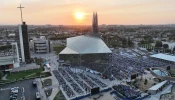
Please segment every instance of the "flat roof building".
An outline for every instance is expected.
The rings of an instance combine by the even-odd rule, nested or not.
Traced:
[[[19,56],[17,43],[11,43],[12,48],[10,50],[6,51],[0,51],[1,52],[0,55],[0,70],[2,71],[6,71],[10,69],[20,67],[20,65]]]
[[[152,58],[155,58],[167,61],[172,62],[174,62],[175,64],[175,56],[164,54],[161,53],[157,54],[151,55]]]

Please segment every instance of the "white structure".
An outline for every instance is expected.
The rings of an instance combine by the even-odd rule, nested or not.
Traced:
[[[20,67],[20,63],[19,65],[20,62],[19,57],[19,53],[18,49],[19,51],[18,46],[16,42],[15,43],[11,43],[13,52],[13,57],[14,55],[13,59],[14,57],[13,66],[15,68]]]
[[[12,49],[11,47],[10,52],[8,51],[5,52],[4,50],[3,54],[4,56],[1,56],[0,59],[0,70],[7,71],[13,68],[15,68],[20,67],[20,63],[18,50],[18,46],[16,42],[12,43],[11,42]],[[2,53],[0,54],[2,55]]]
[[[162,82],[155,85],[150,88],[149,87],[148,93],[152,93],[150,94],[154,95],[159,92],[165,87],[168,82],[167,80],[163,81]]]
[[[151,55],[151,57],[159,59],[168,61],[173,62],[175,62],[175,56],[164,54],[161,53],[157,54]]]
[[[40,38],[32,38],[34,39],[30,41],[30,46],[31,50],[35,53],[49,53],[51,51],[50,48],[50,42],[47,40],[46,40],[45,36],[41,36]]]
[[[20,48],[21,52],[20,50],[21,56],[21,61],[24,62],[25,62],[24,48],[23,39],[22,31],[22,27],[23,26],[19,25],[19,34],[20,44]]]
[[[167,49],[173,50],[173,49],[175,46],[175,42],[163,42],[162,40],[162,44],[168,44],[169,48]]]
[[[90,53],[92,54],[95,53],[93,54],[97,53],[95,54],[102,53],[112,53],[112,52],[108,47],[103,41],[101,38],[94,37],[88,36],[76,36],[78,37],[67,38],[67,44],[65,49],[60,52],[60,54],[88,54]]]

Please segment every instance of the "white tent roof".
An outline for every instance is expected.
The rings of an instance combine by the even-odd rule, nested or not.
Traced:
[[[162,53],[158,53],[160,54],[155,54],[150,56],[152,57],[165,60],[175,62],[175,56],[163,54]]]
[[[62,51],[61,50],[60,54],[82,54],[97,53],[112,53],[112,52],[108,47],[103,41],[102,39],[96,37],[86,36],[76,36],[78,37],[67,38],[67,44],[66,48]]]
[[[166,84],[167,80],[163,81],[162,82],[155,85],[148,89],[151,90],[157,90],[162,86],[165,84]]]

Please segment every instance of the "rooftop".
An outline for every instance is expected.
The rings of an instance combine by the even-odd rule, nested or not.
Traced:
[[[14,59],[13,56],[6,56],[4,57],[0,57],[0,65],[4,65],[13,64]]]
[[[150,88],[149,90],[156,90],[160,88],[162,86],[168,81],[166,80],[164,81],[162,81],[162,82],[155,85]]]
[[[66,47],[62,52],[61,50],[60,54],[88,54],[92,53],[90,54],[97,53],[112,53],[112,52],[108,47],[103,41],[101,38],[93,37],[89,36],[85,36],[83,35],[81,36],[74,37],[70,38],[67,38],[67,43]]]
[[[169,61],[174,62],[175,62],[175,56],[164,54],[161,53],[157,54],[151,55],[151,57],[160,59]]]

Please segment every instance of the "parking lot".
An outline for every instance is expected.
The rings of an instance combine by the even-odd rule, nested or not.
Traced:
[[[6,84],[7,85],[0,86],[0,100],[10,100],[10,89],[14,87],[19,87],[18,93],[17,100],[22,100],[22,96],[24,95],[25,96],[25,100],[36,100],[35,97],[35,93],[39,91],[38,90],[36,86],[35,88],[32,83],[33,80],[27,80],[23,81],[14,83]]]

